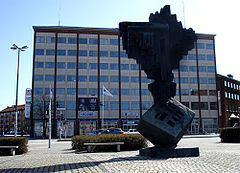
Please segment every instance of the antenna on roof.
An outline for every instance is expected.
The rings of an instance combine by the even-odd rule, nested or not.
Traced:
[[[59,4],[58,15],[58,26],[60,26],[61,14],[61,0],[59,0]]]

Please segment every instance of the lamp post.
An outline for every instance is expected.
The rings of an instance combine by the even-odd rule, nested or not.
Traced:
[[[28,47],[29,46],[24,46],[20,48],[20,46],[19,48],[16,44],[12,44],[14,45],[10,48],[13,50],[18,50],[18,59],[17,72],[17,76],[16,91],[16,106],[15,121],[15,125],[14,127],[15,131],[14,136],[17,137],[17,124],[18,108],[18,89],[19,73],[19,69],[20,55],[20,51],[25,51]]]

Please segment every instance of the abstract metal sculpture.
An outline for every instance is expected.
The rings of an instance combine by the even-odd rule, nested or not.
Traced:
[[[141,117],[138,127],[138,131],[156,146],[167,147],[175,147],[188,128],[195,114],[189,109],[173,98],[176,93],[176,85],[173,81],[174,76],[171,70],[179,68],[179,62],[183,56],[188,54],[188,51],[194,47],[194,42],[197,38],[194,31],[191,29],[183,29],[181,22],[177,22],[176,15],[171,15],[170,10],[170,6],[165,6],[160,13],[150,14],[149,22],[120,22],[119,27],[120,35],[122,36],[123,48],[126,52],[129,58],[135,59],[137,63],[141,65],[141,69],[147,74],[147,78],[155,80],[154,82],[148,85],[148,87],[154,99],[154,105]]]

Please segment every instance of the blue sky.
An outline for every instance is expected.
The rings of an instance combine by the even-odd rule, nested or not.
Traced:
[[[21,52],[20,67],[19,96],[19,104],[24,104],[25,100],[25,88],[31,88],[32,72],[33,42],[33,31],[32,26],[54,26],[58,25],[59,17],[61,26],[101,27],[110,28],[117,28],[120,21],[148,21],[149,13],[154,13],[167,4],[171,6],[172,13],[177,14],[178,20],[183,22],[183,10],[185,13],[185,23],[187,28],[192,27],[197,33],[216,34],[216,47],[217,69],[218,73],[225,75],[232,73],[235,79],[240,80],[238,44],[240,37],[239,33],[240,29],[239,19],[239,9],[240,2],[236,0],[221,1],[217,0],[87,0],[20,0],[0,0],[0,21],[1,25],[0,32],[1,36],[0,47],[1,52],[0,75],[0,110],[15,104],[16,92],[16,80],[17,52],[10,49],[13,43],[19,46],[28,45],[29,49],[25,52]]]

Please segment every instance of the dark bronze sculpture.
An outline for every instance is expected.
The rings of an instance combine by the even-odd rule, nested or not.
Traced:
[[[119,24],[120,35],[122,36],[123,43],[123,47],[130,58],[136,59],[137,63],[141,65],[141,69],[144,70],[148,78],[154,80],[154,82],[148,85],[148,87],[154,99],[154,104],[142,117],[138,126],[139,132],[148,139],[156,146],[174,148],[189,126],[194,116],[194,112],[189,109],[173,98],[176,93],[176,83],[173,82],[173,75],[172,70],[178,68],[179,68],[179,62],[182,58],[182,56],[187,55],[189,50],[191,50],[194,46],[194,41],[197,39],[195,33],[192,29],[183,29],[181,22],[177,22],[176,15],[171,15],[170,10],[170,6],[165,6],[160,13],[151,14],[149,18],[149,22],[123,22]]]

